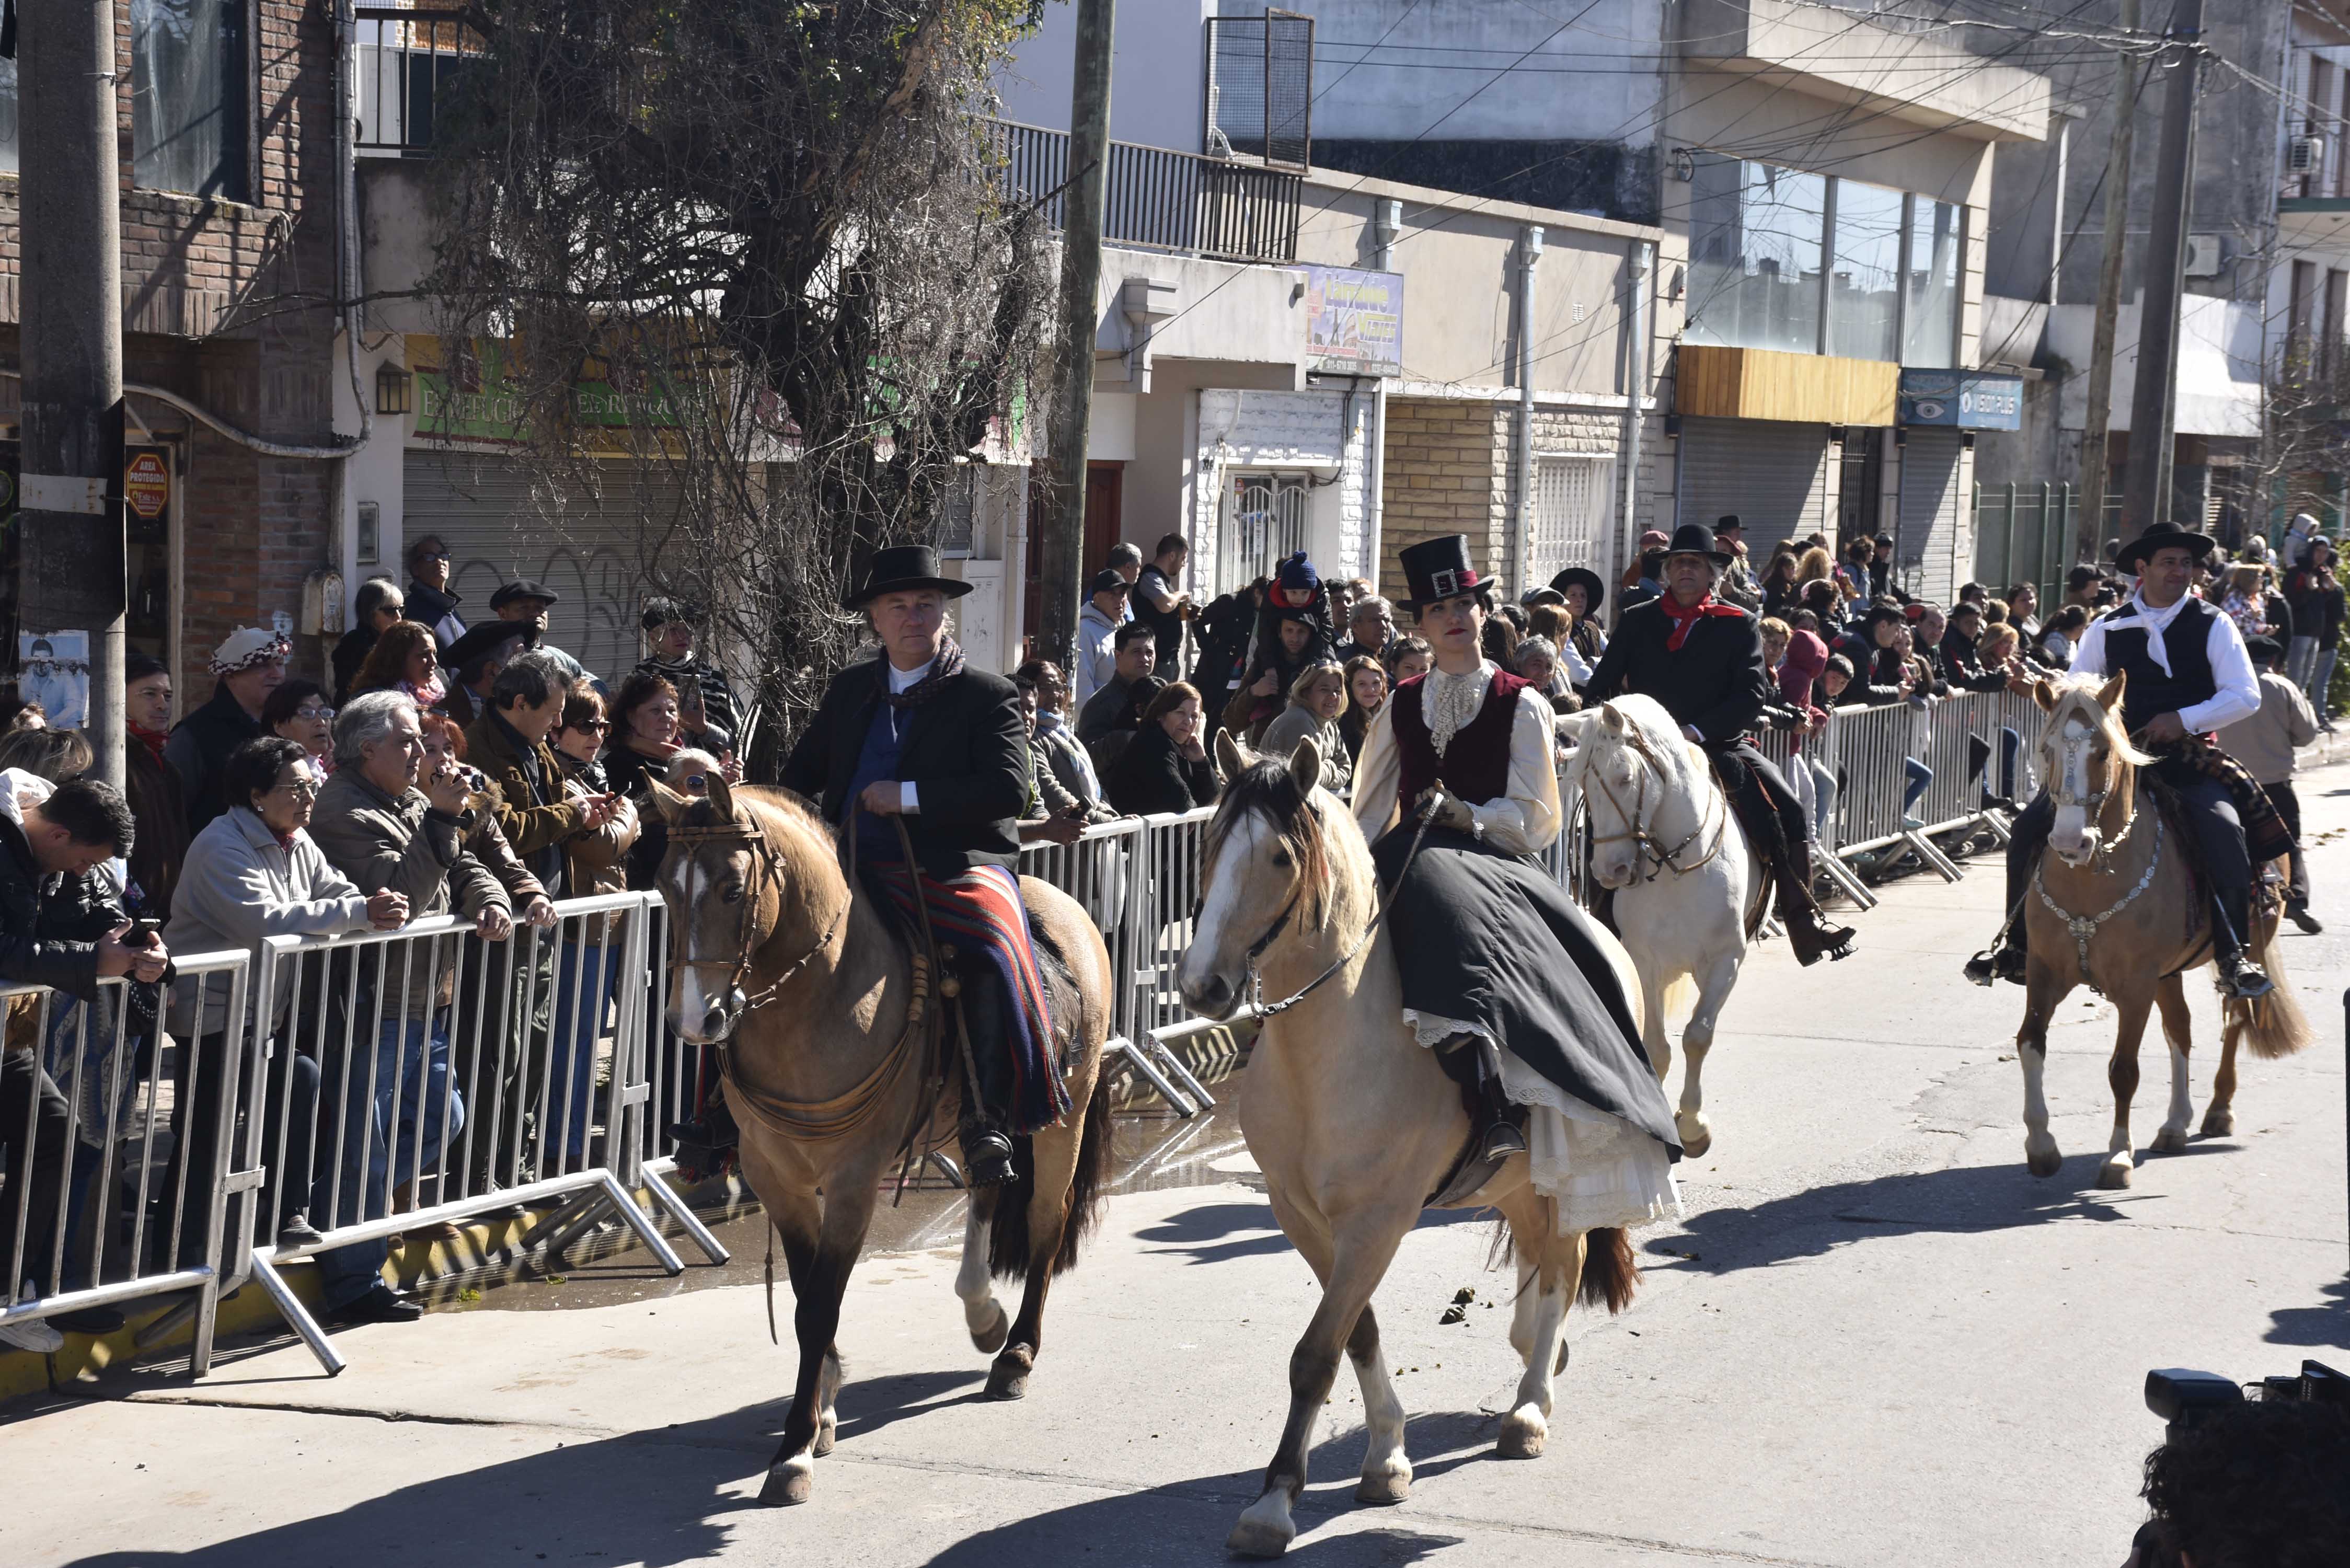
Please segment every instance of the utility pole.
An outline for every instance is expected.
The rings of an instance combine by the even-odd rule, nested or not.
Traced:
[[[123,433],[116,42],[114,0],[48,0],[20,12],[22,362],[20,623],[26,632],[86,631],[89,660],[86,735],[97,755],[95,774],[119,788],[124,781],[125,537],[122,493]]]
[[[2104,243],[2095,306],[2082,458],[2085,512],[2077,525],[2074,560],[2093,563],[2099,559],[2108,473],[2113,358],[2123,276],[2139,69],[2129,55],[2116,52],[2113,112],[2115,120],[2104,183]],[[2138,0],[2121,0],[2120,28],[2130,34],[2138,26]]]
[[[2148,243],[2144,256],[2142,301],[2124,510],[2125,526],[2142,530],[2169,516],[2178,324],[2189,207],[2202,0],[2175,0],[2165,68],[2170,70],[2156,172]]]
[[[1083,552],[1087,448],[1106,191],[1115,0],[1077,0],[1070,140],[1060,280],[1060,378],[1049,428],[1050,479],[1042,523],[1042,655],[1068,669],[1076,648]]]

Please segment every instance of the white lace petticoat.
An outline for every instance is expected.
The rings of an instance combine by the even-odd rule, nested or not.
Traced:
[[[1529,1108],[1527,1137],[1531,1184],[1556,1201],[1560,1235],[1605,1227],[1631,1228],[1680,1217],[1679,1197],[1664,1145],[1619,1117],[1597,1108],[1542,1076],[1476,1023],[1405,1009],[1404,1017],[1422,1046],[1432,1048],[1447,1040],[1470,1034],[1499,1071],[1506,1097]]]

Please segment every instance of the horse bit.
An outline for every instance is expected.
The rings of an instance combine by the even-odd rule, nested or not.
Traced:
[[[1625,832],[1596,836],[1589,840],[1594,846],[1630,839],[1638,851],[1645,851],[1654,863],[1642,880],[1652,882],[1667,868],[1679,877],[1700,869],[1721,851],[1730,812],[1726,795],[1716,787],[1721,800],[1721,812],[1712,844],[1696,862],[1682,867],[1678,858],[1705,832],[1709,813],[1700,806],[1698,823],[1685,837],[1669,849],[1641,823],[1651,767],[1662,775],[1666,766],[1637,732],[1627,730],[1626,744],[1645,763],[1637,770],[1635,803],[1627,813],[1604,774],[1596,777],[1600,793],[1629,825]],[[1663,802],[1661,786],[1659,806]]]
[[[2153,849],[2144,872],[2135,886],[2116,902],[2095,917],[2078,917],[2054,901],[2043,884],[2044,856],[2034,865],[2033,889],[2045,908],[2064,922],[2075,943],[2077,964],[2083,983],[2096,991],[2089,968],[2089,944],[2102,926],[2134,902],[2148,888],[2161,864],[2162,824],[2158,810],[2155,815]],[[2068,754],[2056,788],[2048,791],[2053,804],[2058,807],[2080,807],[2088,811],[2093,824],[2101,815],[2111,787],[2098,789],[2083,797],[2073,794],[2072,749],[2085,742],[2073,741],[2064,747]],[[2133,801],[2132,809],[2118,832],[2092,854],[2092,859],[2110,867],[2112,856],[2128,838],[2141,814]]]

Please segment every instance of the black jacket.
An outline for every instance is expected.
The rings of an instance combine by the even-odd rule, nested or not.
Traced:
[[[1999,691],[2006,689],[2007,678],[2004,670],[1990,670],[1982,664],[1979,656],[1977,640],[1970,639],[1954,626],[1946,630],[1939,650],[1941,670],[1949,683],[1967,691],[1979,692]]]
[[[435,629],[436,641],[440,641],[437,628],[442,620],[455,611],[462,600],[460,596],[424,585],[419,580],[411,579],[404,592],[405,618]],[[444,650],[450,644],[443,641],[441,645]]]
[[[1205,758],[1191,759],[1180,753],[1163,726],[1155,722],[1141,726],[1121,753],[1103,785],[1112,805],[1121,812],[1140,815],[1180,813],[1214,802],[1220,789],[1213,763]]]
[[[1013,866],[1019,853],[1017,824],[1024,805],[1028,783],[1027,735],[1015,689],[1008,678],[967,667],[926,701],[908,710],[897,777],[916,784],[918,811],[904,819],[915,856],[928,875],[951,877],[978,865]],[[835,679],[785,766],[781,783],[819,804],[824,818],[838,826],[850,805],[849,787],[869,729],[883,711],[884,660],[879,658],[846,669]]]
[[[186,802],[187,828],[192,837],[226,809],[219,784],[227,756],[239,743],[265,733],[259,721],[247,714],[224,682],[217,685],[210,700],[188,714],[173,730],[165,746],[164,758],[180,778]]]
[[[1648,695],[1662,703],[1679,724],[1694,726],[1711,746],[1733,743],[1753,727],[1771,692],[1757,622],[1752,615],[1706,616],[1696,622],[1679,650],[1666,648],[1675,627],[1658,601],[1652,600],[1626,608],[1584,695],[1592,705],[1626,692]]]
[[[96,942],[126,919],[105,881],[94,874],[76,877],[41,872],[21,827],[12,819],[0,815],[0,981],[47,986],[89,1001],[98,992]]]
[[[332,651],[331,665],[334,680],[332,700],[338,706],[353,695],[352,685],[364,660],[381,634],[369,627],[352,627],[338,642]]]

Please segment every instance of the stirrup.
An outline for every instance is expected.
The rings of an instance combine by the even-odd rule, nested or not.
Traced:
[[[2227,999],[2252,1001],[2270,994],[2275,988],[2273,981],[2250,958],[2239,955],[2231,961],[2226,961],[2217,966],[2216,982],[2220,994]]]
[[[2027,957],[2024,951],[2009,943],[2002,943],[1975,954],[1964,965],[1964,976],[1972,983],[1988,988],[2003,979],[2014,983],[2025,983]]]
[[[1016,1179],[1013,1162],[1014,1147],[1010,1139],[1002,1132],[985,1122],[965,1122],[958,1131],[958,1140],[964,1156],[964,1172],[967,1186],[973,1189],[1006,1184]]]
[[[1515,1154],[1526,1153],[1527,1146],[1523,1135],[1509,1119],[1497,1120],[1484,1131],[1479,1145],[1479,1159],[1487,1162],[1497,1162]]]

